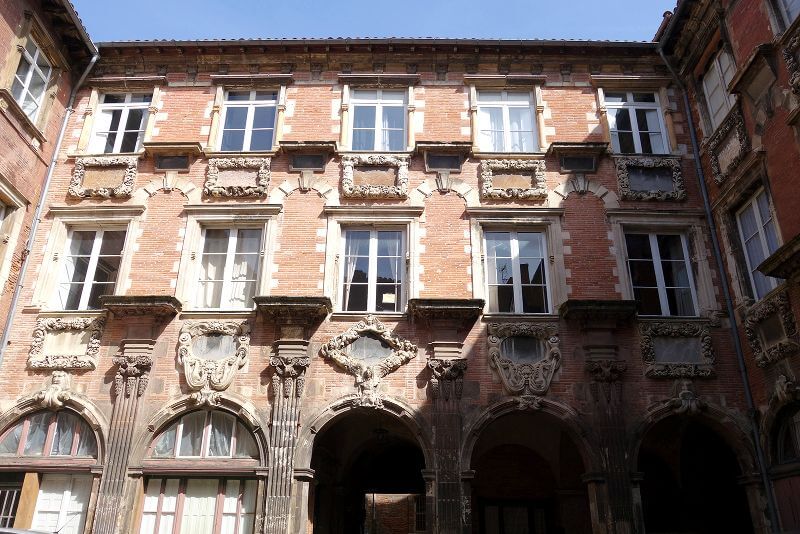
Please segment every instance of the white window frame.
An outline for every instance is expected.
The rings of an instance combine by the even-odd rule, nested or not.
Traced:
[[[537,121],[536,91],[520,91],[485,88],[477,88],[475,95],[475,102],[477,111],[476,120],[476,134],[478,139],[479,151],[486,153],[534,153],[540,150],[540,144]],[[533,146],[531,152],[524,152],[512,151],[507,148],[511,146],[510,127],[510,108],[528,108],[531,114],[532,134]],[[485,129],[481,128],[481,109],[483,107],[501,107],[503,116],[503,149],[499,150],[481,145],[481,132]],[[501,101],[481,101],[480,95],[482,93],[501,92]],[[528,102],[514,101],[508,101],[508,93],[528,94]]]
[[[26,45],[22,47],[20,58],[20,63],[24,59],[29,63],[30,67],[26,73],[24,81],[15,73],[13,79],[19,81],[22,86],[22,92],[17,103],[22,108],[27,95],[31,94],[36,105],[35,113],[32,116],[25,113],[31,121],[36,123],[43,105],[45,95],[47,94],[53,69],[52,63],[35,40],[29,36]],[[44,82],[42,94],[37,98],[30,91],[30,83],[34,72],[37,72],[42,78]],[[50,68],[46,75],[39,67],[37,61],[41,56]],[[33,56],[27,48],[27,43],[32,43],[35,48]]]
[[[86,524],[89,501],[91,497],[91,475],[85,474],[76,474],[72,475],[57,473],[44,473],[44,477],[51,477],[55,479],[60,477],[69,479],[68,487],[63,491],[57,522],[57,532],[72,531],[78,533],[84,532]],[[76,526],[69,523],[72,519],[67,517],[70,513],[69,506],[71,502],[76,482],[81,479],[89,482],[90,487],[80,515],[80,521]],[[43,478],[38,494],[31,527],[35,529],[39,526],[37,522],[37,518],[42,511],[42,498],[45,487],[45,481]],[[69,526],[74,526],[74,530],[64,528]],[[48,510],[49,513],[55,510]]]
[[[225,132],[225,123],[227,111],[232,108],[247,108],[247,115],[244,132],[243,148],[239,151],[229,151],[232,152],[251,152],[250,146],[255,112],[255,108],[266,107],[272,107],[275,109],[274,116],[274,121],[272,127],[272,138],[271,147],[267,149],[260,149],[259,152],[264,151],[269,151],[276,145],[276,141],[278,117],[278,105],[280,100],[281,90],[266,89],[250,90],[250,95],[249,100],[230,101],[228,100],[230,92],[243,92],[244,90],[229,89],[224,91],[223,107],[220,119],[220,133],[218,137],[217,149],[222,151],[222,145]],[[261,100],[256,99],[257,92],[273,92],[276,97],[272,100],[263,99]]]
[[[752,207],[758,227],[758,237],[765,259],[772,255],[775,252],[770,252],[768,243],[764,229],[765,224],[762,221],[760,209],[757,200],[760,195],[766,195],[769,207],[769,217],[767,222],[772,221],[775,229],[776,236],[776,241],[781,242],[780,236],[778,233],[778,226],[774,216],[774,210],[771,197],[764,187],[760,187],[757,191],[748,198],[736,211],[735,216],[738,233],[739,246],[741,247],[748,271],[747,278],[755,300],[759,300],[780,284],[779,279],[769,276],[763,275],[770,287],[765,295],[759,295],[753,274],[757,269],[758,265],[752,265],[747,249],[745,241],[745,237],[741,223],[741,216],[743,212]]]
[[[776,3],[785,28],[789,28],[800,14],[800,2],[796,6],[797,11],[794,15],[790,12],[790,8],[786,5],[793,0],[775,0],[775,4]]]
[[[232,432],[230,436],[231,440],[230,451],[228,455],[218,455],[214,456],[209,453],[213,421],[213,410],[203,411],[204,415],[203,433],[201,437],[200,451],[200,455],[181,455],[179,451],[181,446],[184,422],[184,418],[193,415],[195,412],[185,414],[179,418],[175,427],[175,441],[173,447],[173,455],[161,458],[152,456],[152,448],[154,448],[157,441],[161,438],[162,434],[157,435],[151,444],[150,457],[161,461],[177,459],[226,459],[237,458],[233,451],[237,451],[238,439],[238,434],[241,422],[235,415],[220,411],[215,412],[224,417],[228,417],[233,419]],[[169,429],[171,425],[167,425],[165,432]],[[256,436],[252,436],[254,441]]]
[[[697,291],[690,259],[687,234],[683,232],[667,231],[639,231],[630,229],[624,232],[624,236],[631,234],[648,235],[653,265],[655,273],[661,311],[661,315],[648,315],[638,314],[642,317],[697,317],[699,309]],[[694,315],[674,315],[670,313],[666,290],[666,286],[660,252],[657,241],[657,235],[676,235],[680,237],[684,259],[694,311]],[[632,294],[633,292],[632,274],[630,270],[630,258],[625,245],[625,257]]]
[[[736,66],[731,55],[724,49],[718,52],[711,61],[703,76],[701,81],[703,88],[704,101],[712,128],[712,130],[716,130],[736,103],[736,98],[734,94],[728,92],[728,85],[731,79],[725,80],[721,62],[723,56],[727,57],[730,63],[730,75],[732,79],[735,74]],[[722,107],[719,108],[717,113],[712,109],[709,97],[713,88],[718,87],[723,92]]]
[[[408,90],[399,88],[389,89],[356,88],[350,88],[350,112],[348,129],[351,149],[358,151],[392,152],[405,151],[408,137]],[[391,150],[387,147],[382,146],[383,135],[379,135],[382,130],[383,107],[401,107],[403,114],[403,146],[398,150]],[[355,111],[358,106],[372,106],[376,107],[374,128],[374,145],[372,149],[353,148],[355,129],[354,131]],[[361,91],[373,91],[377,91],[375,99],[358,98],[356,95]],[[398,100],[383,99],[383,92],[398,93],[403,93],[403,98]]]
[[[148,110],[154,103],[154,93],[138,92],[118,93],[110,92],[99,94],[97,107],[94,113],[98,118],[104,111],[122,110],[118,126],[116,130],[116,139],[110,152],[104,151],[106,137],[100,134],[105,133],[111,133],[111,131],[105,132],[99,131],[99,122],[95,117],[89,144],[89,151],[100,154],[119,154],[124,137],[125,128],[130,110],[138,109]],[[144,112],[138,131],[137,142],[133,152],[137,152],[141,150],[147,126],[149,114]],[[121,103],[107,103],[101,102],[107,94],[125,94],[125,101]],[[150,102],[131,102],[134,95],[144,95],[150,94]],[[102,146],[98,146],[102,138]]]
[[[117,273],[118,278],[114,285],[114,289],[111,294],[116,294],[116,288],[119,281],[119,277],[128,239],[127,228],[121,225],[116,227],[89,228],[81,227],[70,227],[65,245],[64,252],[65,257],[69,256],[69,252],[75,231],[94,231],[95,235],[93,245],[90,254],[85,278],[82,284],[81,296],[79,302],[78,307],[70,311],[82,311],[87,310],[88,301],[90,297],[99,258],[99,252],[102,246],[103,238],[106,231],[126,231],[125,240],[120,255],[120,269]],[[60,309],[66,309],[61,306],[59,291],[62,283],[71,283],[71,281],[65,279],[63,269],[59,275],[58,288],[54,297],[58,302],[57,307]]]
[[[628,109],[631,121],[631,125],[635,154],[670,154],[670,141],[665,123],[663,109],[661,104],[659,91],[645,91],[617,90],[610,88],[603,91],[603,104],[607,109]],[[658,152],[646,153],[642,151],[642,146],[638,121],[636,114],[636,109],[654,110],[657,112],[659,127],[659,131],[662,137],[662,152]],[[654,97],[654,102],[634,102],[634,93],[641,93],[652,94]],[[609,102],[605,95],[609,93],[624,93],[626,96],[626,102]],[[612,139],[612,150],[616,153],[622,153],[617,151],[613,146],[613,136],[618,130],[611,127],[609,122],[609,134]]]

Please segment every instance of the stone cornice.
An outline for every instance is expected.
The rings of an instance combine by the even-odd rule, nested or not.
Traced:
[[[482,314],[485,301],[481,299],[431,298],[427,299],[415,298],[408,301],[409,312],[413,319],[430,322],[434,321],[439,322],[443,321],[455,323],[462,327],[468,327]]]
[[[181,311],[182,305],[180,301],[173,296],[163,295],[105,295],[100,297],[100,303],[103,308],[108,310],[117,318],[133,316],[141,316],[146,315],[160,317],[170,317],[175,315]]]
[[[606,322],[610,321],[616,324],[622,324],[634,318],[636,314],[636,303],[632,300],[586,300],[570,299],[563,303],[559,309],[559,313],[562,318],[568,320],[576,320],[582,323],[587,323],[598,320]]]
[[[800,275],[800,235],[798,235],[780,247],[757,267],[758,270],[766,275],[778,278],[789,279]]]
[[[315,326],[322,322],[332,310],[331,298],[310,296],[306,297],[282,296],[255,296],[254,300],[257,310],[270,320],[281,323],[297,324],[309,327]]]

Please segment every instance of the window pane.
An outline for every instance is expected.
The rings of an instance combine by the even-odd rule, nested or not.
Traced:
[[[77,456],[93,457],[97,457],[97,445],[95,435],[89,425],[83,420],[79,419],[78,427],[79,431],[79,438],[77,452]]]
[[[510,234],[506,232],[487,232],[485,235],[487,250],[487,255],[499,257],[511,257],[510,238]]]
[[[100,296],[113,294],[114,288],[114,283],[96,283],[92,285],[87,303],[87,309],[101,309]]]
[[[221,145],[221,151],[242,151],[244,146],[244,137],[245,133],[244,130],[224,130]]]
[[[226,101],[250,101],[250,91],[229,91],[226,96]]]
[[[636,153],[637,151],[635,147],[633,134],[630,132],[619,132],[612,135],[612,143],[616,152],[623,153]]]
[[[513,284],[513,272],[512,263],[510,258],[491,258],[490,256],[488,264],[489,284]]]
[[[251,137],[249,149],[251,151],[269,151],[272,147],[273,132],[272,128],[267,130],[256,130],[251,133]]]
[[[0,443],[0,455],[16,455],[18,449],[24,422],[21,421],[14,426],[10,431],[8,431]]]
[[[634,297],[636,301],[638,313],[644,315],[661,315],[662,312],[657,288],[640,288],[634,287]]]
[[[38,102],[40,101],[46,87],[46,81],[38,72],[34,72],[31,77],[29,86],[29,90],[34,99]]]
[[[272,106],[265,106],[261,107],[256,107],[254,110],[253,128],[256,129],[273,128],[275,123],[275,112],[276,108]]]
[[[126,231],[105,231],[103,235],[103,239],[100,250],[100,255],[120,255],[124,246]]]
[[[498,91],[479,91],[477,96],[479,102],[485,101],[489,102],[489,101],[493,102],[500,101],[502,97],[502,93]]]
[[[609,109],[607,115],[609,120],[610,128],[617,131],[632,131],[632,126],[630,112],[628,109]]]
[[[26,441],[23,451],[23,454],[27,456],[41,456],[43,452],[52,413],[50,412],[40,412],[30,417],[30,424]]]
[[[648,234],[625,234],[628,257],[632,259],[652,259],[652,253]]]
[[[143,123],[144,116],[147,111],[145,108],[140,108],[136,109],[130,109],[128,115],[125,127],[125,130],[130,131],[136,131],[140,130]]]
[[[367,310],[368,288],[366,284],[345,284],[343,291],[343,309],[346,311],[362,311]]]
[[[57,413],[56,424],[56,430],[51,451],[51,455],[57,456],[70,455],[71,451],[75,428],[76,418],[63,411]]]
[[[257,446],[254,438],[250,431],[240,422],[237,421],[237,435],[235,453],[235,457],[240,458],[258,458],[259,455]]]
[[[353,99],[362,100],[377,100],[377,90],[353,90]]]
[[[378,256],[398,256],[401,254],[402,246],[402,232],[398,231],[377,231],[378,239]]]
[[[136,131],[131,132],[125,132],[123,136],[119,151],[123,153],[128,152],[135,152],[138,147],[138,143],[140,135],[140,132]]]
[[[124,103],[126,96],[125,94],[104,94],[102,100],[103,104],[111,104]]]
[[[519,250],[519,256],[524,258],[537,257],[543,257],[543,235],[539,233],[535,233],[519,232],[517,235]]]
[[[405,113],[403,107],[399,106],[384,106],[382,109],[382,128],[399,129],[404,129]]]
[[[604,101],[607,103],[623,103],[627,101],[627,93],[609,92],[604,93]]]
[[[692,298],[691,291],[689,288],[669,288],[666,290],[670,316],[671,315],[684,316],[692,316],[696,315]]]
[[[662,260],[684,260],[684,255],[682,243],[682,239],[680,235],[657,235],[656,238],[660,256]]]
[[[507,285],[503,285],[499,286],[489,286],[489,301],[490,311],[502,313],[513,313],[515,310],[514,305],[513,286]]]
[[[196,534],[212,534],[214,530],[214,522],[216,507],[216,502],[219,485],[218,479],[187,479],[180,529],[182,532]]]
[[[382,149],[389,151],[401,151],[405,148],[404,131],[400,130],[383,130],[383,138]]]
[[[377,263],[377,283],[399,283],[401,276],[401,262],[400,258],[378,258]]]
[[[522,336],[511,336],[502,340],[500,344],[500,352],[503,358],[509,359],[513,361],[530,363],[534,363],[541,360],[544,356],[544,345],[543,341],[534,337]]]
[[[656,103],[655,93],[633,93],[633,98],[634,102],[651,103]]]
[[[362,129],[363,130],[354,130],[353,135],[353,150],[374,150],[375,146],[375,131]]]
[[[225,130],[234,129],[242,130],[246,128],[246,123],[248,111],[248,107],[227,107],[225,111],[225,119],[224,128]]]
[[[541,285],[545,284],[544,265],[544,260],[524,260],[520,259],[521,282],[523,284],[527,284],[529,283]]]
[[[209,442],[209,456],[230,456],[231,452],[232,438],[235,421],[235,417],[218,412],[211,412],[211,432]]]
[[[369,254],[370,231],[356,231],[350,230],[346,232],[346,254],[352,256],[368,256]]]
[[[354,128],[368,128],[375,129],[376,107],[374,106],[359,105],[354,107],[353,124]]]
[[[183,425],[179,451],[179,456],[200,456],[204,426],[205,426],[206,412],[197,412],[184,416],[182,420]]]
[[[629,263],[632,282],[633,286],[657,287],[657,282],[654,265],[652,261],[645,261],[631,260]]]
[[[175,423],[159,435],[151,453],[153,457],[170,457],[174,456],[174,450],[176,435],[177,423]]]
[[[542,286],[522,286],[523,304],[523,313],[545,313],[548,311],[546,293],[546,288]]]
[[[685,262],[681,261],[662,261],[662,269],[664,276],[666,287],[689,287],[689,282],[688,273]]]
[[[401,290],[399,285],[378,283],[376,286],[376,297],[375,310],[378,311],[391,311],[389,312],[399,311],[399,308],[401,296]]]

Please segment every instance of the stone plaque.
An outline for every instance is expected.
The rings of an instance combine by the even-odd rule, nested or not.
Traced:
[[[499,174],[495,173],[493,176],[493,187],[501,189],[529,189],[534,187],[532,176],[523,174]]]
[[[225,170],[220,170],[218,176],[219,184],[225,187],[255,187],[257,184],[257,169],[227,169]]]
[[[735,130],[731,130],[728,134],[720,143],[716,151],[717,158],[719,162],[719,169],[722,174],[727,174],[731,168],[737,161],[742,150],[742,148]]]
[[[85,189],[112,189],[118,186],[122,181],[125,171],[125,167],[90,167],[85,169],[82,185]]]
[[[394,186],[396,182],[396,169],[388,167],[355,167],[353,174],[353,182],[355,186],[368,186],[372,185],[379,186]]]

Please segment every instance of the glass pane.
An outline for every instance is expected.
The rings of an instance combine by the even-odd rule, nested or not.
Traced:
[[[198,296],[198,304],[200,307],[213,308],[219,308],[221,304],[221,298],[223,283],[221,280],[216,282],[200,282],[200,290]]]
[[[259,456],[258,447],[252,434],[241,422],[237,422],[235,457],[240,458],[252,458],[257,459]]]
[[[48,431],[51,416],[54,415],[50,412],[40,412],[30,417],[30,424],[26,441],[24,447],[23,454],[27,456],[41,456],[44,450],[44,446]]]
[[[684,260],[684,256],[681,235],[657,235],[656,238],[660,256],[662,260]]]
[[[633,98],[634,102],[651,103],[656,103],[656,98],[654,93],[633,93]]]
[[[382,284],[378,283],[376,286],[376,296],[375,311],[387,311],[391,312],[396,311],[400,311],[401,289],[400,285],[388,284]]]
[[[404,142],[405,132],[401,130],[383,130],[383,140],[382,149],[389,151],[401,151],[404,149],[405,141]]]
[[[358,105],[354,107],[353,124],[353,128],[364,128],[373,129],[375,128],[376,110],[375,106]]]
[[[228,244],[229,230],[227,229],[206,229],[205,233],[203,254],[218,253],[227,253]]]
[[[636,153],[637,151],[635,147],[633,134],[630,132],[619,132],[613,136],[616,141],[614,144],[614,151],[621,153]]]
[[[377,100],[377,90],[353,90],[353,100]]]
[[[132,94],[130,100],[131,103],[150,103],[152,96],[151,94]]]
[[[399,283],[401,278],[401,258],[378,258],[377,263],[377,283]]]
[[[640,288],[634,287],[634,297],[636,301],[638,313],[644,315],[660,315],[662,314],[658,292],[657,288]]]
[[[261,247],[261,229],[258,228],[252,229],[238,229],[237,233],[236,254],[245,253],[258,253]]]
[[[478,91],[477,97],[479,102],[484,102],[482,101],[491,102],[496,102],[502,100],[502,93],[499,91]]]
[[[125,103],[126,94],[104,94],[103,97],[102,102],[106,104],[110,104]]]
[[[542,286],[522,286],[523,308],[523,313],[546,313],[548,310],[546,291],[546,287]]]
[[[57,456],[62,455],[70,455],[71,452],[76,423],[76,418],[63,411],[57,413],[56,424],[56,430],[51,451],[51,455]]]
[[[530,258],[532,257],[539,258],[543,257],[543,235],[538,233],[519,232],[517,236],[519,248],[519,256],[525,258]]]
[[[89,262],[90,261],[89,257],[67,257],[64,262],[65,273],[64,280],[75,283],[83,282],[86,278]]]
[[[23,422],[19,422],[10,430],[6,434],[0,442],[0,455],[16,455],[23,428]]]
[[[506,232],[487,232],[485,235],[487,252],[486,250],[487,256],[498,257],[511,257],[510,238],[510,234]]]
[[[630,260],[629,264],[632,283],[633,287],[657,287],[657,281],[653,262],[648,260]]]
[[[660,131],[660,126],[658,118],[658,110],[651,110],[637,109],[636,114],[638,127],[640,131]]]
[[[383,90],[381,94],[381,100],[385,102],[388,101],[403,101],[405,98],[405,91],[391,91]]]
[[[488,268],[489,284],[513,284],[513,272],[512,263],[510,258],[491,258],[490,256],[488,263]]]
[[[96,232],[92,231],[73,231],[70,243],[69,253],[72,255],[90,255],[94,242]]]
[[[235,421],[234,417],[230,415],[217,412],[211,412],[211,432],[209,442],[209,456],[230,456],[231,452],[232,438]]]
[[[264,106],[254,108],[253,129],[270,129],[274,127],[275,121],[275,114],[276,108],[273,106]]]
[[[507,285],[503,285],[499,286],[489,286],[489,301],[490,311],[502,313],[511,313],[515,312],[514,303],[513,286]]]
[[[89,425],[84,421],[79,419],[78,427],[79,431],[79,438],[76,456],[87,457],[97,457],[97,445],[95,435]]]
[[[152,450],[152,457],[173,457],[175,452],[174,450],[176,435],[177,423],[175,423],[159,435]]]
[[[666,290],[670,316],[671,315],[684,316],[692,316],[696,315],[692,298],[691,290],[687,288],[667,288]]]
[[[404,127],[405,119],[405,112],[402,106],[384,106],[382,109],[382,128],[397,129],[403,130]]]
[[[99,254],[102,255],[120,255],[124,246],[126,231],[104,231],[103,238]]]
[[[233,129],[242,130],[246,128],[246,123],[248,111],[248,107],[227,107],[225,111],[225,115],[224,130],[228,130]]]
[[[221,151],[242,151],[244,146],[244,137],[245,133],[244,130],[224,130],[221,145]]]
[[[201,265],[201,280],[222,280],[224,275],[224,270],[226,261],[226,256],[221,254],[210,254],[206,255],[203,255]]]
[[[264,130],[256,130],[251,133],[249,151],[266,151],[272,149],[273,139],[273,129],[266,129]]]
[[[671,261],[664,261],[662,264],[662,269],[664,276],[666,287],[689,287],[688,271],[685,262]]]
[[[604,101],[607,103],[623,103],[627,101],[627,93],[609,92],[604,93]]]
[[[41,100],[41,98],[44,93],[46,86],[46,80],[37,72],[33,72],[31,78],[29,86],[29,90],[32,95],[37,102]]]
[[[510,131],[521,131],[532,132],[533,128],[533,116],[531,108],[511,107],[509,109]]]
[[[532,152],[535,150],[534,137],[532,132],[510,132],[510,145],[507,151],[514,152]]]
[[[126,122],[125,129],[127,131],[136,131],[140,130],[147,110],[143,108],[137,109],[130,109],[128,115]]]
[[[369,254],[370,231],[356,231],[350,230],[346,232],[346,255],[351,256],[368,256]]]
[[[79,306],[81,294],[84,286],[80,284],[64,284],[60,286],[59,295],[59,301],[65,310],[76,310]]]
[[[182,417],[183,425],[179,450],[179,456],[200,456],[204,428],[206,417],[206,412],[196,412]]]
[[[347,311],[363,311],[367,310],[368,289],[366,284],[345,284],[343,291],[343,309]]]
[[[398,231],[377,231],[378,243],[378,256],[400,256],[402,248],[402,232]]]
[[[375,146],[375,133],[374,129],[366,130],[367,129],[353,130],[353,150],[374,150]]]
[[[527,284],[529,283],[534,284],[541,285],[545,284],[544,259],[534,259],[532,260],[520,260],[521,284]]]
[[[618,131],[632,131],[632,125],[629,109],[610,109],[607,116],[608,116],[610,124],[610,129]]]
[[[259,260],[258,254],[249,254],[241,255],[237,254],[234,259],[232,274],[232,281],[251,281],[256,280]]]
[[[652,253],[648,234],[626,234],[625,236],[628,256],[631,259],[652,259]]]
[[[226,101],[250,101],[250,91],[229,91],[226,96]]]
[[[185,496],[183,506],[183,512],[181,520],[180,531],[185,533],[200,534],[212,534],[214,530],[214,522],[219,481],[215,479],[189,479],[186,484]]]
[[[123,135],[121,144],[119,150],[119,152],[123,153],[134,152],[138,149],[138,145],[139,139],[141,135],[139,131],[133,131],[131,132],[125,132]]]
[[[87,309],[100,309],[101,306],[100,301],[100,296],[113,294],[114,288],[114,283],[96,283],[92,285],[87,303]]]

